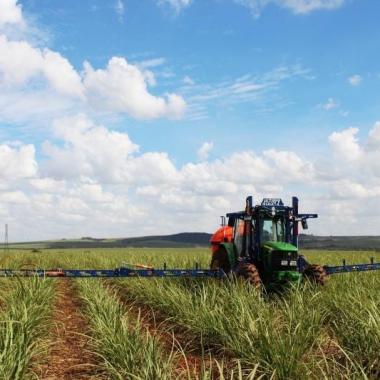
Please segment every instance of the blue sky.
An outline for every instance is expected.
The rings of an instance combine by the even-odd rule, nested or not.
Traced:
[[[333,71],[367,70],[371,68],[371,63],[357,59],[359,51],[365,55],[361,58],[376,58],[376,41],[378,36],[377,19],[378,4],[372,1],[353,1],[345,3],[338,9],[330,11],[319,10],[306,15],[295,15],[290,11],[274,5],[264,8],[260,17],[254,18],[247,7],[239,6],[233,1],[194,1],[177,15],[169,6],[158,6],[153,0],[125,1],[123,16],[115,12],[115,1],[65,1],[22,1],[24,12],[34,17],[44,28],[51,32],[51,46],[57,49],[67,51],[71,61],[79,69],[84,59],[88,59],[96,66],[103,66],[111,56],[118,55],[136,57],[153,55],[167,57],[168,61],[178,69],[186,70],[185,66],[195,66],[199,75],[203,81],[216,80],[236,74],[244,75],[249,69],[266,70],[275,63],[283,63],[284,59],[302,59],[305,64],[318,66],[324,74]],[[348,68],[343,62],[352,61]]]
[[[260,97],[254,102],[233,100],[227,93],[224,97],[196,104],[202,108],[201,120],[193,120],[190,115],[179,122],[157,121],[139,122],[122,118],[115,126],[124,130],[146,150],[166,150],[181,163],[193,158],[197,147],[205,140],[217,140],[214,155],[219,156],[238,148],[259,150],[273,146],[289,148],[301,133],[305,145],[313,145],[326,138],[331,131],[353,125],[360,125],[364,134],[371,126],[379,109],[380,95],[378,89],[379,71],[377,66],[380,37],[378,18],[380,5],[372,1],[351,1],[334,10],[317,10],[308,14],[296,15],[290,10],[272,3],[263,9],[259,17],[254,17],[250,9],[229,0],[219,1],[195,1],[178,12],[168,4],[145,0],[123,2],[124,12],[119,15],[115,1],[32,1],[22,2],[26,14],[34,17],[43,30],[47,30],[48,46],[66,56],[78,71],[82,70],[83,61],[88,60],[96,68],[104,67],[111,56],[122,56],[135,63],[152,60],[163,64],[152,67],[157,77],[157,86],[151,91],[158,94],[168,91],[180,91],[190,98],[198,94],[198,86],[216,87],[225,82],[231,82],[247,75],[260,77],[280,67],[298,66],[304,73],[277,84],[275,89]],[[327,113],[320,105],[327,103],[329,98],[334,99],[338,106]],[[350,86],[348,78],[359,73],[362,78],[361,86]],[[185,76],[194,81],[195,89],[181,90]],[[176,140],[176,147],[165,137],[170,134]]]
[[[380,199],[380,170],[376,162],[380,155],[380,70],[379,66],[380,30],[378,19],[380,3],[368,0],[203,0],[32,1],[0,0],[0,160],[0,167],[11,174],[0,176],[0,218],[12,222],[18,239],[45,238],[76,235],[119,236],[177,232],[185,230],[211,231],[221,213],[239,206],[249,191],[261,196],[289,196],[295,192],[304,197],[307,206],[320,213],[325,221],[315,222],[315,233],[376,234],[374,207]],[[167,221],[159,226],[146,221],[151,206],[157,209]],[[38,231],[28,224],[35,214],[45,228]],[[103,214],[108,226],[98,227]],[[94,199],[85,195],[87,191],[93,192]],[[358,208],[364,202],[367,213]],[[181,223],[172,219],[176,212]]]

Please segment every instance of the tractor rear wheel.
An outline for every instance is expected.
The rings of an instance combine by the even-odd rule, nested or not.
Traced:
[[[248,283],[257,289],[260,289],[262,285],[261,279],[258,271],[256,266],[254,264],[244,263],[245,264],[240,264],[237,270],[237,275],[238,277],[243,279]]]
[[[327,281],[327,274],[323,266],[316,264],[312,264],[308,266],[307,266],[303,273],[303,276],[311,282],[320,285],[324,285]]]
[[[210,267],[210,269],[215,270],[221,269],[227,274],[231,271],[231,267],[226,249],[223,247],[219,247],[218,250],[213,253],[211,262]]]

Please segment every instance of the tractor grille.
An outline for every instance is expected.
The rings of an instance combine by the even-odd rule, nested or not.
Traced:
[[[298,253],[296,252],[272,251],[272,265],[273,269],[278,271],[285,270],[297,270],[297,265]]]

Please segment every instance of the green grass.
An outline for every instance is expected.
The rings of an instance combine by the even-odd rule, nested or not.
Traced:
[[[128,279],[117,281],[119,287],[128,289],[129,297],[151,306],[187,329],[190,336],[209,345],[227,349],[241,363],[243,370],[236,372],[223,370],[226,378],[248,378],[246,370],[256,379],[259,375],[277,379],[320,378],[375,379],[379,371],[380,333],[380,272],[335,275],[324,288],[317,288],[305,283],[280,295],[259,294],[243,284],[227,284],[212,280],[172,279]],[[136,376],[146,376],[122,361],[127,358],[138,363],[140,352],[131,350],[128,342],[140,342],[140,346],[152,360],[145,370],[156,375],[161,368],[165,377],[174,363],[166,357],[153,337],[147,336],[145,331],[102,286],[100,280],[90,279],[79,283],[87,303],[86,313],[93,326],[93,333],[110,370],[116,376],[124,376],[123,368]],[[211,256],[207,249],[110,249],[88,251],[83,250],[47,251],[40,253],[13,253],[5,264],[14,268],[24,267],[111,268],[127,263],[142,263],[161,266],[165,261],[169,267],[192,267],[196,261],[207,268]],[[380,262],[379,253],[370,252],[308,251],[306,255],[311,263],[340,265],[342,258],[347,258],[347,263],[366,262],[373,256]],[[136,326],[137,335],[131,337],[130,325]],[[115,338],[115,331],[120,331],[123,338]],[[221,368],[227,363],[220,363]]]

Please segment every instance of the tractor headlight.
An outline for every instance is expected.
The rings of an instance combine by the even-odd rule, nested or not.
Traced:
[[[296,260],[292,260],[288,261],[289,260],[282,260],[281,262],[281,266],[297,266],[297,262]]]

